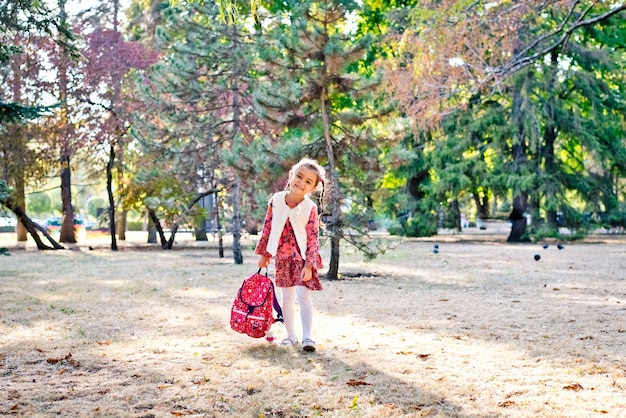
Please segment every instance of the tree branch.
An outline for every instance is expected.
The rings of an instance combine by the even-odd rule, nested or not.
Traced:
[[[580,20],[588,14],[595,3],[587,7],[578,20],[563,33],[561,37],[554,42],[543,49],[529,56],[524,56],[546,39],[553,37],[562,32],[565,25],[573,13],[573,9],[577,2],[572,7],[567,17],[557,29],[551,33],[543,36],[538,39],[525,49],[507,64],[493,71],[493,77],[499,76],[503,78],[508,76],[537,61],[541,57],[546,55],[558,48],[566,45],[573,32],[582,27],[590,26],[620,13],[626,10],[626,4],[617,7],[594,17],[584,20]]]

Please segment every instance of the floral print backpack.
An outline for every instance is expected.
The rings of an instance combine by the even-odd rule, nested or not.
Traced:
[[[231,310],[230,326],[234,331],[245,334],[254,338],[260,338],[265,337],[270,342],[274,339],[270,329],[275,322],[283,322],[282,311],[275,294],[274,284],[266,274],[261,274],[261,268],[256,273],[244,280],[233,303]],[[273,317],[273,310],[277,311],[277,318]]]

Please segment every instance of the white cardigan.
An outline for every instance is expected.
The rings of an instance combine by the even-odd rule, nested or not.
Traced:
[[[271,228],[266,251],[273,256],[277,254],[278,244],[288,218],[295,233],[296,240],[303,260],[306,259],[307,239],[306,226],[309,220],[312,208],[316,208],[316,204],[307,196],[295,208],[290,208],[287,204],[285,198],[289,191],[283,191],[275,194],[270,201],[272,208],[272,219]]]

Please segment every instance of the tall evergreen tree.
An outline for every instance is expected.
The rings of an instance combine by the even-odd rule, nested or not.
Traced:
[[[370,185],[375,183],[364,173],[375,171],[379,156],[376,148],[377,122],[383,107],[376,109],[374,94],[378,82],[377,73],[370,68],[360,67],[370,48],[372,39],[368,34],[351,32],[349,25],[350,17],[354,16],[359,7],[358,2],[318,1],[283,1],[271,3],[269,20],[260,24],[264,28],[260,49],[263,66],[260,88],[255,93],[265,119],[282,128],[281,136],[283,144],[276,150],[284,170],[304,155],[316,158],[327,165],[329,177],[327,188],[329,207],[327,233],[330,237],[331,253],[327,279],[337,279],[340,255],[340,239],[349,237],[346,230],[357,225],[345,225],[341,207],[349,204],[348,184],[357,188],[369,182],[366,192],[371,195]]]
[[[450,112],[470,113],[486,121],[499,113],[498,120],[507,120],[511,130],[495,136],[488,136],[488,145],[502,160],[495,171],[484,172],[485,180],[501,192],[506,188],[512,195],[512,227],[509,241],[527,240],[530,232],[540,235],[539,219],[545,217],[552,234],[558,234],[557,214],[565,214],[573,228],[580,228],[584,202],[592,203],[591,190],[607,190],[598,179],[611,179],[602,168],[598,177],[587,169],[614,160],[603,153],[610,148],[619,157],[622,153],[620,121],[619,100],[622,90],[622,79],[614,72],[623,58],[618,41],[623,25],[623,5],[598,4],[589,2],[538,4],[528,1],[513,9],[488,6],[484,11],[479,3],[467,5],[451,1],[437,4],[438,14],[422,5],[411,12],[412,26],[403,36],[390,76],[407,111],[421,128],[435,132],[441,125],[449,132],[467,131],[476,134],[472,122],[450,129],[452,120],[462,120]],[[433,153],[436,177],[450,179],[441,168],[460,174],[468,161],[438,160],[438,156],[449,158],[451,153]],[[444,150],[459,149],[461,137],[447,136]],[[611,33],[612,45],[601,45],[595,39],[598,32]],[[599,121],[606,118],[610,114],[611,136]],[[532,231],[527,231],[526,214],[531,214],[535,222]],[[616,163],[613,172],[619,174],[621,165]],[[476,105],[471,101],[476,97],[481,98]],[[597,155],[604,155],[604,160],[595,159]],[[500,104],[493,108],[494,99]]]
[[[219,9],[213,4],[207,3],[169,8],[165,14],[166,24],[157,32],[165,53],[163,60],[153,67],[152,73],[143,81],[142,90],[149,106],[148,117],[138,118],[135,135],[151,153],[157,151],[175,172],[162,171],[163,176],[176,176],[184,186],[188,201],[193,201],[195,195],[204,191],[225,189],[228,193],[227,201],[232,209],[233,255],[236,264],[241,264],[243,260],[240,244],[241,232],[241,179],[236,171],[229,168],[226,162],[226,151],[241,148],[243,143],[251,136],[256,122],[252,109],[252,102],[248,92],[252,84],[249,67],[253,51],[243,25],[226,25],[219,20]]]

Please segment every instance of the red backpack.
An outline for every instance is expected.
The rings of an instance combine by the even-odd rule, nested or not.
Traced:
[[[256,338],[267,337],[268,341],[274,340],[269,328],[276,322],[283,322],[282,311],[275,294],[274,284],[267,275],[267,269],[265,275],[261,274],[261,268],[257,272],[248,278],[244,280],[233,303],[231,311],[230,326],[234,331],[245,334],[251,337]],[[273,318],[273,308],[277,313],[277,317]]]

